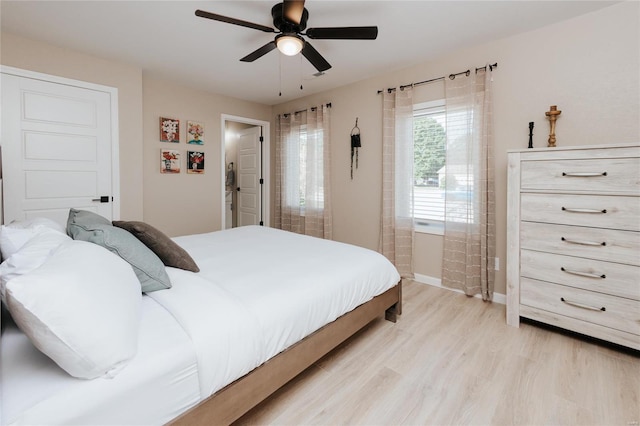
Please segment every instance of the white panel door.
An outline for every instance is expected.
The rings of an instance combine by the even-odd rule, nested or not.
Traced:
[[[65,225],[70,207],[93,211],[111,220],[113,216],[112,201],[112,170],[111,95],[107,92],[2,73],[2,133],[1,138],[4,187],[4,223],[34,217],[47,217]]]
[[[261,200],[260,185],[259,181],[260,179],[260,127],[253,127],[241,131],[239,136],[237,157],[238,165],[237,185],[238,189],[237,200],[238,206],[237,215],[237,226],[256,225],[260,223]]]

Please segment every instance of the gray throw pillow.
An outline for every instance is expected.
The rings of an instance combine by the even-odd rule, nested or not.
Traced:
[[[199,272],[199,267],[188,253],[166,235],[156,228],[146,223],[137,221],[114,221],[113,225],[124,229],[128,231],[137,238],[156,254],[160,258],[164,265],[189,271],[195,272]]]
[[[73,238],[73,236],[71,233],[70,225],[78,225],[82,226],[102,224],[103,225],[111,225],[110,221],[102,216],[92,212],[84,210],[79,210],[71,208],[69,212],[67,223],[67,228],[66,230],[68,235]]]
[[[164,289],[171,288],[171,284],[163,263],[154,253],[135,237],[124,229],[104,224],[83,225],[70,222],[68,226],[70,234],[74,240],[88,241],[106,248],[119,256],[131,265],[142,287],[142,291],[146,293]]]

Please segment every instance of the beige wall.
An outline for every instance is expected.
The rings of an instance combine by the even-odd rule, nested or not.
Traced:
[[[0,64],[8,66],[118,88],[120,160],[120,173],[121,217],[136,220],[143,219],[143,177],[141,168],[143,151],[142,142],[142,68],[126,64],[110,61],[6,33],[1,33]]]
[[[526,148],[528,140],[528,122],[535,121],[534,147],[545,147],[549,129],[543,113],[556,104],[562,112],[556,131],[558,146],[636,142],[640,140],[639,30],[640,2],[625,2],[570,20],[538,30],[452,53],[443,58],[401,71],[366,80],[338,89],[275,106],[274,114],[292,111],[327,102],[332,102],[332,183],[335,239],[375,249],[378,243],[380,210],[381,166],[381,100],[377,90],[446,75],[490,62],[498,62],[498,68],[494,73],[494,107],[496,162],[497,254],[501,262],[495,288],[497,292],[505,294],[506,218],[506,152],[510,149]],[[417,273],[440,278],[442,236],[418,234],[416,238],[415,269]],[[360,168],[354,172],[353,182],[349,177],[349,133],[354,124],[358,116],[363,147],[360,151]],[[414,97],[417,102],[442,98],[445,92],[441,83],[415,87]],[[420,42],[415,42],[416,55],[420,54]]]
[[[208,232],[220,229],[223,189],[224,183],[222,179],[223,145],[221,125],[221,115],[225,114],[257,120],[271,121],[271,107],[187,88],[169,82],[145,76],[143,82],[144,120],[143,124],[144,142],[144,217],[146,221],[172,236]],[[161,148],[180,150],[182,158],[182,168],[186,167],[186,150],[205,152],[205,173],[201,175],[186,174],[184,170],[179,174],[160,174],[160,152]],[[177,119],[181,121],[180,143],[159,142],[159,116]],[[204,146],[186,144],[186,133],[185,126],[187,119],[204,123],[205,127]]]
[[[4,65],[118,88],[121,201],[121,219],[126,220],[145,220],[172,236],[216,230],[220,228],[222,183],[221,156],[221,115],[225,114],[265,121],[271,120],[271,107],[218,95],[185,88],[168,81],[162,81],[143,75],[142,68],[96,57],[7,33],[1,33],[0,63]],[[160,147],[180,150],[182,154],[182,168],[186,167],[186,150],[203,150],[206,154],[206,173],[202,175],[187,175],[184,170],[178,175],[160,175]],[[159,143],[158,119],[161,115],[182,120],[180,144]],[[186,119],[205,123],[205,146],[187,145],[185,131]]]

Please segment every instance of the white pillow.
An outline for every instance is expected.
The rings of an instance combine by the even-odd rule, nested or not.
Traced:
[[[14,320],[35,346],[71,375],[80,378],[91,379],[106,375],[113,378],[136,354],[139,325],[141,296],[139,281],[128,263],[109,251],[92,243],[71,240],[61,244],[40,267],[27,274],[14,278],[7,283],[6,290],[7,305]]]
[[[19,220],[15,220],[8,224],[8,227],[25,229],[29,228],[33,228],[39,226],[49,228],[57,231],[62,233],[66,233],[65,227],[62,224],[58,223],[51,219],[43,217],[36,217],[31,219]]]
[[[18,276],[28,273],[42,265],[54,250],[66,241],[70,241],[72,239],[67,235],[51,229],[43,229],[28,241],[18,250],[0,264],[0,299],[6,303],[5,292],[6,285],[8,281]]]
[[[17,228],[4,225],[0,229],[0,251],[2,255],[2,259],[7,259],[20,249],[26,242],[36,235],[37,230],[32,228]]]
[[[33,237],[44,230],[54,230],[63,234],[67,234],[64,227],[50,219],[40,217],[21,221],[14,221],[7,225],[0,226],[0,253],[4,261],[16,252],[28,241]]]

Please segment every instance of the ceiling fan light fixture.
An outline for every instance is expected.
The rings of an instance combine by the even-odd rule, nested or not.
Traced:
[[[301,52],[304,46],[304,40],[300,36],[293,34],[286,34],[284,35],[280,35],[276,37],[276,44],[279,51],[285,55],[290,56],[294,56]]]

